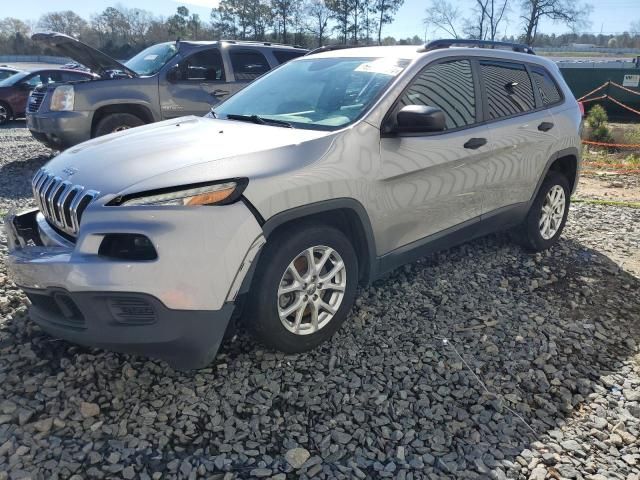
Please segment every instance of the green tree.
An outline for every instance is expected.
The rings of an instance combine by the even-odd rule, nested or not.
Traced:
[[[589,138],[594,141],[603,142],[611,142],[612,138],[608,123],[608,117],[605,109],[601,105],[595,104],[590,110],[587,117],[587,122],[590,128],[590,133]]]

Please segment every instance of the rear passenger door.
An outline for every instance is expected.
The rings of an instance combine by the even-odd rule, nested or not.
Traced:
[[[263,53],[258,49],[242,47],[232,47],[228,49],[229,60],[233,74],[233,80],[229,85],[230,92],[235,93],[251,82],[270,70],[271,66]]]
[[[221,54],[219,48],[202,49],[181,59],[177,65],[163,72],[160,82],[160,107],[163,118],[171,118],[186,115],[205,115],[213,107],[229,94],[224,66]]]
[[[483,213],[489,215],[502,208],[513,206],[529,201],[534,192],[539,177],[550,155],[555,140],[553,119],[549,111],[541,105],[538,93],[534,87],[528,66],[522,63],[487,60],[479,60],[480,79],[484,95],[485,119],[489,128],[491,156],[487,164],[488,173],[483,204]]]
[[[464,223],[479,221],[482,210],[482,196],[486,175],[485,165],[489,152],[487,127],[480,123],[482,109],[475,76],[472,69],[472,62],[465,58],[452,58],[427,65],[411,82],[392,111],[392,115],[405,105],[422,105],[440,108],[445,113],[446,131],[423,134],[395,134],[381,137],[382,168],[379,177],[383,196],[378,200],[382,210],[376,218],[376,230],[381,232],[378,249],[385,253]]]

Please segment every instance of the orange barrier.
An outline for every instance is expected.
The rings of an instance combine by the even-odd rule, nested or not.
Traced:
[[[625,148],[640,149],[640,144],[620,144],[612,143],[598,142],[586,140],[582,140],[582,143],[587,145],[600,146],[612,148]]]

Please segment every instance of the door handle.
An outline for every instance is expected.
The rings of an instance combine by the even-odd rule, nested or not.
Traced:
[[[487,142],[486,138],[471,138],[462,146],[467,149],[477,149],[481,147],[487,143]]]
[[[550,122],[542,122],[537,127],[539,131],[546,132],[550,130],[554,127],[554,123]]]
[[[211,97],[212,96],[217,97],[227,95],[230,93],[228,90],[217,89],[210,92]]]

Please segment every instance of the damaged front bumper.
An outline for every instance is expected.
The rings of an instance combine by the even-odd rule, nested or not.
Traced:
[[[9,214],[4,220],[9,249],[7,264],[12,280],[24,290],[31,302],[30,317],[50,334],[80,344],[163,359],[176,368],[197,368],[205,366],[215,357],[235,308],[235,301],[247,272],[264,242],[261,227],[242,203],[221,207],[190,208],[186,211],[157,211],[138,209],[106,209],[99,215],[86,213],[77,241],[57,233],[37,210]],[[101,256],[100,243],[108,236],[108,232],[144,234],[159,253],[154,261],[125,261]]]

